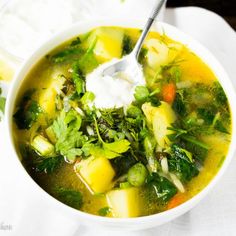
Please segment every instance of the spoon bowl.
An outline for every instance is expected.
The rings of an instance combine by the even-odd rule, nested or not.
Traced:
[[[103,70],[102,75],[105,76],[111,76],[119,72],[126,70],[126,68],[130,67],[130,66],[138,68],[140,67],[138,64],[138,56],[144,41],[146,37],[149,32],[152,25],[155,19],[159,13],[164,4],[165,4],[166,0],[160,0],[162,1],[157,1],[157,5],[155,5],[151,14],[147,21],[147,22],[143,30],[141,35],[138,40],[132,52],[127,56],[113,63],[108,65],[108,67]],[[133,65],[136,64],[136,66]]]

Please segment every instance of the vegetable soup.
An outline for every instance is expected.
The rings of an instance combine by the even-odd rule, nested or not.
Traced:
[[[62,44],[50,52],[35,65],[24,81],[15,105],[14,120],[14,141],[21,160],[28,173],[45,191],[62,202],[76,209],[93,214],[110,217],[136,217],[154,214],[174,208],[191,198],[204,188],[217,173],[227,154],[231,138],[231,115],[228,101],[223,89],[211,69],[186,46],[167,37],[164,33],[150,32],[139,54],[139,61],[144,83],[132,85],[129,75],[121,72],[117,73],[114,78],[91,77],[105,63],[127,55],[131,52],[140,34],[140,30],[115,27],[99,27]]]

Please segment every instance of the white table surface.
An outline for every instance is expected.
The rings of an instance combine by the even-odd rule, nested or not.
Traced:
[[[0,123],[0,235],[23,236],[81,236],[132,235],[149,236],[153,235],[164,236],[232,236],[236,235],[236,157],[231,163],[225,174],[213,191],[198,205],[189,212],[173,221],[159,227],[143,231],[133,232],[112,232],[95,229],[82,226],[75,220],[64,216],[59,212],[52,210],[48,205],[41,201],[35,193],[30,191],[24,181],[20,173],[18,173],[14,159],[10,157],[7,149],[4,134],[4,125]],[[191,35],[209,49],[218,59],[222,63],[236,87],[236,34],[222,18],[215,14],[200,8],[187,7],[187,8],[168,9],[165,17],[165,21],[176,26],[185,32]],[[1,226],[9,225],[12,230],[2,230]]]

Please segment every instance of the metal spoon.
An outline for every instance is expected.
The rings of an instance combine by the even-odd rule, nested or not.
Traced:
[[[127,56],[117,61],[112,64],[109,64],[109,66],[103,70],[102,75],[105,76],[111,76],[118,72],[124,71],[125,69],[131,65],[132,65],[133,68],[136,63],[138,69],[139,69],[138,58],[140,51],[140,50],[147,35],[155,19],[160,11],[166,0],[160,0],[154,8],[143,30],[141,35],[138,40],[132,52]]]

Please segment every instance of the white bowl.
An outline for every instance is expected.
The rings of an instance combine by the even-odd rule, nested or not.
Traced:
[[[177,207],[167,211],[153,215],[135,218],[108,218],[89,214],[72,208],[60,202],[51,196],[35,183],[25,170],[19,159],[15,150],[12,133],[13,111],[18,92],[25,77],[36,63],[44,56],[61,43],[70,39],[77,35],[85,33],[98,26],[116,26],[127,27],[142,28],[145,20],[137,19],[129,20],[108,19],[106,20],[99,20],[87,21],[77,24],[57,35],[37,49],[25,62],[16,74],[8,95],[6,106],[5,119],[7,130],[7,137],[12,154],[19,165],[19,170],[24,176],[26,182],[29,182],[29,185],[32,190],[37,192],[40,197],[58,211],[63,211],[63,213],[75,218],[78,219],[78,223],[86,224],[94,227],[105,227],[110,229],[127,230],[136,230],[148,228],[163,224],[185,213],[192,208],[202,199],[206,196],[206,195],[220,179],[228,166],[233,156],[236,146],[236,128],[235,124],[236,118],[236,106],[233,104],[236,100],[236,96],[231,82],[223,68],[210,52],[196,41],[176,28],[165,23],[158,22],[153,27],[153,31],[163,32],[164,31],[167,36],[188,46],[188,48],[201,58],[213,71],[223,87],[228,98],[230,104],[232,115],[232,139],[227,156],[220,170],[210,183],[199,193],[191,199]]]

